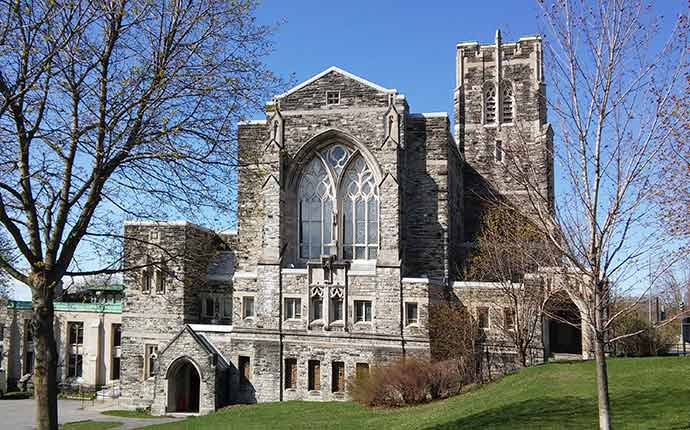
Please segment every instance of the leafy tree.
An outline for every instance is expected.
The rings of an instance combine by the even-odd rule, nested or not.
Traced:
[[[53,331],[55,289],[64,277],[112,273],[123,270],[121,263],[122,219],[162,219],[181,215],[194,220],[232,211],[233,168],[237,165],[234,124],[261,106],[280,83],[261,61],[270,50],[271,28],[256,24],[253,0],[184,2],[175,0],[90,2],[84,1],[0,0],[0,207],[0,223],[18,251],[17,262],[0,255],[0,267],[13,278],[29,286],[32,293],[37,426],[40,430],[57,429],[56,368],[58,356]],[[107,263],[98,268],[77,257],[95,255]]]

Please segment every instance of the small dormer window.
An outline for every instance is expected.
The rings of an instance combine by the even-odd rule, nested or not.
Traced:
[[[326,95],[326,99],[327,105],[338,105],[340,102],[340,92],[338,91],[327,91]]]

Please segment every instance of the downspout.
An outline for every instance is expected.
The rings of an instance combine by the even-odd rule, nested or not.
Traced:
[[[278,272],[279,300],[279,313],[278,317],[279,341],[279,400],[281,403],[284,399],[284,383],[283,385],[284,377],[284,359],[283,322],[282,324],[283,319],[282,315],[283,311],[283,299],[282,266],[283,255],[287,247],[287,242],[282,248],[279,255],[277,268]]]

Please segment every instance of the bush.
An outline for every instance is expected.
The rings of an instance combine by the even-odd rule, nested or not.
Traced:
[[[479,330],[474,320],[465,307],[459,303],[443,302],[429,306],[429,318],[428,325],[430,341],[431,356],[433,361],[440,362],[452,360],[460,364],[466,383],[475,382],[477,374],[479,353],[475,347],[479,334]]]
[[[664,355],[667,353],[670,346],[678,342],[677,334],[679,331],[679,323],[671,324],[658,328],[654,328],[644,319],[634,314],[630,314],[622,317],[617,320],[612,332],[612,337],[629,333],[642,332],[634,336],[626,337],[620,339],[613,343],[613,355],[618,356],[630,356],[634,357],[647,356]]]
[[[386,367],[374,368],[368,376],[357,377],[349,383],[351,398],[356,402],[373,407],[397,407],[425,403],[438,399],[445,398],[459,393],[467,379],[464,370],[464,364],[459,360],[449,360],[437,362],[408,358]]]

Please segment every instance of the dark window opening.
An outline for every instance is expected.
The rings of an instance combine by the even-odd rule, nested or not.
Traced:
[[[344,362],[332,362],[332,392],[336,393],[339,392],[343,392],[345,388],[345,369]]]
[[[308,391],[320,391],[321,387],[320,386],[320,362],[317,360],[310,360],[308,363]]]
[[[285,389],[292,389],[296,388],[297,382],[297,360],[293,358],[285,359]]]
[[[244,356],[240,356],[238,360],[238,364],[240,375],[240,384],[247,384],[251,381],[251,376],[250,357]]]

